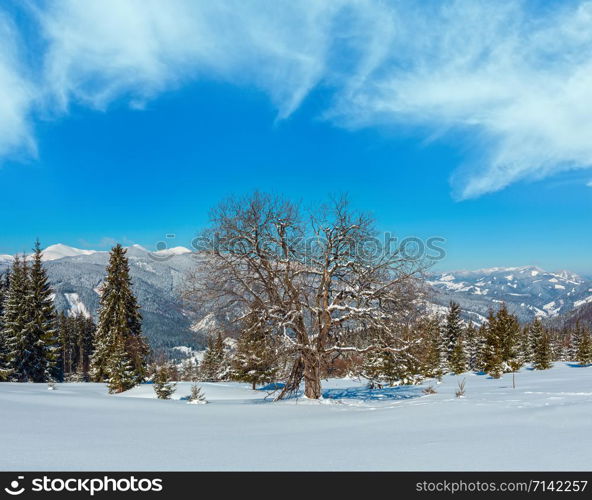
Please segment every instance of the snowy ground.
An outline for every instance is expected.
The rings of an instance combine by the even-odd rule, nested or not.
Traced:
[[[522,371],[517,375],[517,389],[512,389],[511,374],[500,380],[468,374],[465,399],[454,398],[458,377],[449,376],[436,387],[437,395],[423,395],[421,386],[368,391],[356,380],[327,380],[324,401],[317,402],[300,399],[276,403],[264,400],[266,393],[235,383],[202,384],[210,405],[189,405],[180,400],[164,401],[154,399],[151,385],[142,385],[123,395],[109,396],[102,384],[59,384],[54,392],[39,384],[0,384],[0,470],[389,470],[589,470],[592,466],[592,367],[579,368],[561,364],[546,372]],[[188,395],[190,384],[179,383],[176,398]]]

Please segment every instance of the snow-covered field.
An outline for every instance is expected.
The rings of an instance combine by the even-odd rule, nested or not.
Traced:
[[[292,400],[274,404],[265,399],[266,393],[235,383],[202,384],[210,405],[190,405],[180,400],[163,401],[154,399],[151,385],[143,385],[119,396],[109,396],[102,384],[58,384],[55,392],[40,384],[0,383],[0,470],[464,470],[589,470],[592,466],[592,367],[580,368],[561,363],[546,372],[523,370],[516,376],[517,388],[513,390],[510,374],[497,381],[480,375],[467,374],[466,397],[457,400],[454,395],[460,377],[448,376],[436,386],[437,394],[423,395],[421,386],[368,391],[356,380],[327,380],[324,401]],[[179,383],[175,397],[187,396],[191,384]]]

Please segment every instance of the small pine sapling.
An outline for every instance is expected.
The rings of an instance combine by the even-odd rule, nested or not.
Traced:
[[[170,399],[176,390],[176,383],[170,381],[170,376],[169,365],[157,367],[154,378],[154,390],[158,398],[167,400]]]
[[[188,398],[188,404],[206,404],[208,403],[206,399],[202,389],[199,385],[194,383],[191,388],[191,392]]]

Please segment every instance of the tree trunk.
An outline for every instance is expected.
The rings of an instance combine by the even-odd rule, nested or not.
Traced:
[[[321,365],[319,357],[314,354],[308,354],[303,356],[304,364],[304,377],[305,387],[304,394],[307,399],[319,399],[321,396]]]
[[[252,390],[256,390],[256,382],[253,381],[252,384]]]

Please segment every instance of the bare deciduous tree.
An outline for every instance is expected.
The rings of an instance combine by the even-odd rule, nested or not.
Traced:
[[[419,262],[378,239],[372,218],[352,211],[346,199],[338,199],[305,219],[295,204],[267,195],[256,193],[248,198],[228,200],[211,212],[211,226],[200,238],[202,249],[200,263],[189,277],[184,295],[188,301],[202,305],[206,302],[223,309],[237,320],[248,315],[257,317],[256,326],[281,337],[294,353],[294,363],[287,385],[280,398],[304,381],[306,398],[320,398],[322,370],[328,357],[339,352],[367,352],[375,346],[351,341],[353,332],[360,336],[370,329],[386,338],[396,337],[400,324],[415,306],[418,291],[416,276],[423,269]],[[407,348],[394,342],[381,342],[380,349],[389,344],[394,351]]]

